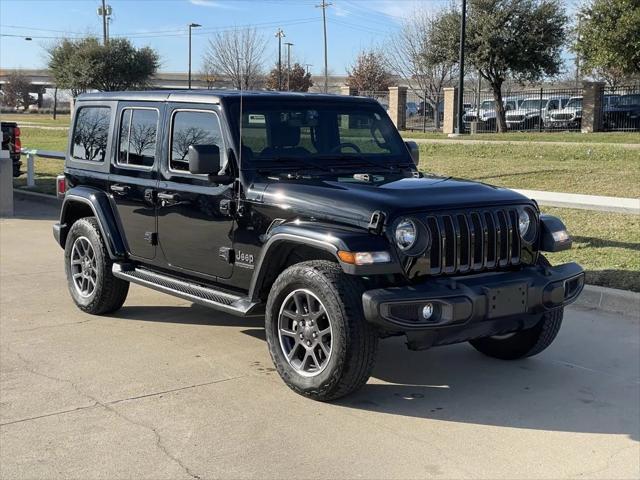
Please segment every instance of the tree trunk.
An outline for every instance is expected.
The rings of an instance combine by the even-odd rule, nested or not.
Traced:
[[[502,99],[501,88],[502,82],[492,82],[491,85],[493,93],[493,97],[495,102],[496,116],[496,123],[498,132],[502,133],[507,131],[507,128],[505,116],[505,111]]]

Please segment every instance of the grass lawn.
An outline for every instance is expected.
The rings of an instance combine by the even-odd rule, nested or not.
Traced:
[[[63,115],[57,115],[55,121],[50,114],[6,114],[2,113],[0,117],[2,121],[15,122],[22,128],[21,124],[25,123],[32,124],[36,124],[44,126],[54,126],[69,127],[71,118],[69,114]]]
[[[640,151],[612,145],[539,145],[533,146],[525,144],[452,144],[420,144],[421,170],[442,175],[478,180],[491,184],[515,188],[624,197],[640,197]]]
[[[640,132],[602,132],[587,134],[583,134],[579,132],[513,132],[498,134],[500,133],[487,133],[450,138],[446,135],[438,132],[424,132],[402,131],[402,136],[406,138],[427,139],[434,139],[451,140],[453,143],[459,139],[464,140],[485,140],[489,141],[496,140],[519,142],[525,141],[542,142],[561,142],[584,143],[615,143],[640,144]]]
[[[557,216],[563,220],[573,238],[573,249],[562,252],[545,254],[553,264],[574,261],[582,265],[586,272],[586,283],[640,292],[640,216],[634,215],[542,207],[543,212]]]

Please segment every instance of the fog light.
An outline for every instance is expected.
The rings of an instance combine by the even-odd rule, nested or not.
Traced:
[[[422,315],[425,320],[429,320],[432,316],[434,312],[434,308],[432,303],[428,303],[423,307],[422,311]]]

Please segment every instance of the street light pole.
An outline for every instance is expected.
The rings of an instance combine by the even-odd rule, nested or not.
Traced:
[[[282,38],[286,36],[280,27],[275,35],[278,39],[278,91],[282,91],[282,63],[281,54]]]
[[[457,134],[464,134],[463,114],[464,98],[463,100],[464,90],[464,51],[465,41],[466,19],[466,0],[462,0],[462,8],[460,32],[459,61],[459,77],[457,111],[458,109],[457,124]]]
[[[201,25],[196,23],[190,23],[188,26],[189,33],[188,38],[188,89],[190,90],[192,86],[191,83],[191,70],[192,60],[191,62],[192,54],[192,28],[202,27]]]
[[[287,91],[290,91],[290,82],[291,68],[291,64],[290,62],[291,58],[290,54],[291,52],[291,48],[294,44],[290,42],[286,42],[285,44],[287,47]]]

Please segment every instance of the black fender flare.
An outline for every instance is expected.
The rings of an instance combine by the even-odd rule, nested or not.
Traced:
[[[61,208],[59,244],[64,248],[68,232],[70,228],[69,219],[73,218],[71,213],[74,205],[79,203],[89,207],[92,211],[97,220],[102,235],[104,239],[109,254],[112,259],[120,259],[126,257],[126,246],[125,241],[120,231],[119,224],[113,209],[111,201],[108,195],[103,191],[93,188],[84,186],[72,187],[65,195]]]
[[[255,301],[259,301],[260,291],[272,272],[273,266],[271,261],[276,255],[276,251],[284,244],[288,244],[292,248],[298,245],[309,246],[326,252],[334,257],[345,273],[359,276],[404,273],[394,248],[384,236],[373,234],[361,229],[342,228],[332,225],[315,222],[298,222],[283,223],[268,232],[254,271],[249,290],[249,297]],[[354,265],[343,262],[338,256],[339,251],[361,252],[366,251],[390,251],[391,261],[383,264],[363,265]]]

